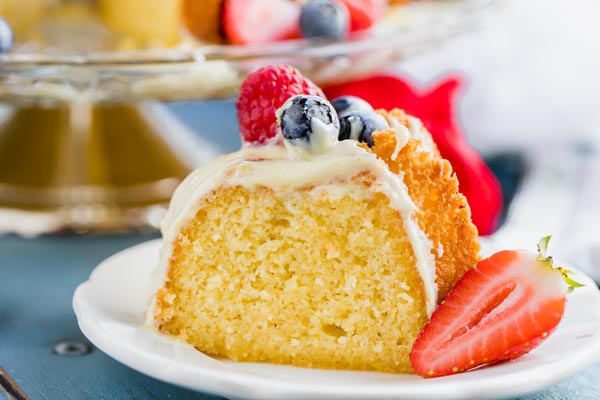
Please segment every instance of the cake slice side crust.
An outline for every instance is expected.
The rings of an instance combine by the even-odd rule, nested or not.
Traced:
[[[416,219],[421,229],[433,243],[432,253],[435,258],[438,289],[438,302],[442,300],[466,271],[474,267],[480,259],[480,248],[477,229],[471,220],[471,212],[466,199],[459,190],[459,183],[449,162],[441,157],[435,147],[432,151],[425,151],[419,138],[410,138],[393,161],[392,156],[396,146],[396,135],[392,129],[373,133],[375,146],[371,150],[387,164],[392,172],[402,174],[410,196],[417,207]],[[408,127],[408,120],[402,110],[394,109],[389,114]],[[377,111],[388,119],[388,113],[381,110]],[[431,136],[424,127],[421,134]]]

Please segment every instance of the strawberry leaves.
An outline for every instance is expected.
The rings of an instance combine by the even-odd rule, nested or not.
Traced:
[[[552,235],[547,235],[549,236],[542,237],[537,244],[538,257],[538,261],[547,263],[551,268],[555,268],[560,272],[563,277],[563,279],[568,286],[567,290],[570,294],[575,288],[584,286],[584,285],[572,279],[569,275],[573,275],[573,272],[569,270],[562,267],[553,267],[553,257],[547,256],[547,252],[548,246]]]

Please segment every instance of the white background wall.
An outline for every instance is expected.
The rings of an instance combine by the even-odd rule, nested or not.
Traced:
[[[466,76],[467,82],[461,105],[461,119],[471,143],[485,152],[513,147],[545,145],[551,147],[574,141],[593,141],[600,147],[600,0],[497,0],[492,12],[481,29],[451,41],[440,49],[401,64],[400,69],[423,83],[434,80],[448,71],[458,71]]]

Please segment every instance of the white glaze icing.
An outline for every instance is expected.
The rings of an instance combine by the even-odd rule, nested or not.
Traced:
[[[361,134],[364,128],[364,126],[361,120],[357,117],[348,117],[348,122],[350,126],[350,133],[348,139],[359,141],[360,137]]]
[[[427,131],[420,120],[411,116],[406,116],[408,126],[401,124],[396,118],[391,115],[388,115],[388,119],[392,128],[396,128],[403,127],[407,128],[409,137],[413,138],[420,139],[421,143],[419,147],[420,150],[428,153],[433,156],[435,153],[435,149],[436,147],[431,136]]]
[[[391,159],[395,161],[401,149],[405,146],[409,139],[410,134],[407,128],[403,125],[399,125],[391,129],[394,131],[396,138],[396,143],[394,151],[391,156]]]
[[[431,253],[432,243],[419,228],[414,216],[416,208],[409,195],[401,175],[393,174],[384,162],[373,153],[367,151],[352,140],[338,141],[321,153],[309,152],[292,146],[270,145],[258,147],[245,146],[240,151],[220,157],[191,173],[177,189],[173,197],[167,214],[161,225],[164,243],[160,256],[160,262],[153,275],[153,283],[150,289],[153,296],[167,278],[168,263],[172,249],[172,244],[183,227],[196,213],[202,198],[216,188],[223,186],[240,186],[251,189],[257,186],[269,187],[282,196],[293,193],[300,188],[311,186],[322,187],[338,197],[346,195],[353,196],[353,185],[344,183],[350,178],[366,171],[376,178],[371,190],[385,193],[390,201],[390,206],[398,211],[402,216],[405,228],[417,260],[417,267],[424,284],[427,311],[430,316],[437,304],[437,290],[434,258]],[[148,322],[152,323],[153,304],[148,312]]]

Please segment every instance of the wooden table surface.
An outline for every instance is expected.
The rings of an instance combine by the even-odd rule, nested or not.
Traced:
[[[54,349],[56,345],[66,342],[88,343],[78,327],[71,305],[72,294],[77,285],[87,279],[91,271],[98,262],[117,251],[153,237],[140,235],[130,236],[80,237],[75,236],[26,239],[11,237],[0,237],[0,365],[8,375],[0,379],[0,384],[10,391],[20,388],[22,394],[15,394],[15,398],[48,399],[208,399],[215,398],[165,384],[136,372],[118,363],[96,349],[87,354],[77,356],[57,355]]]

